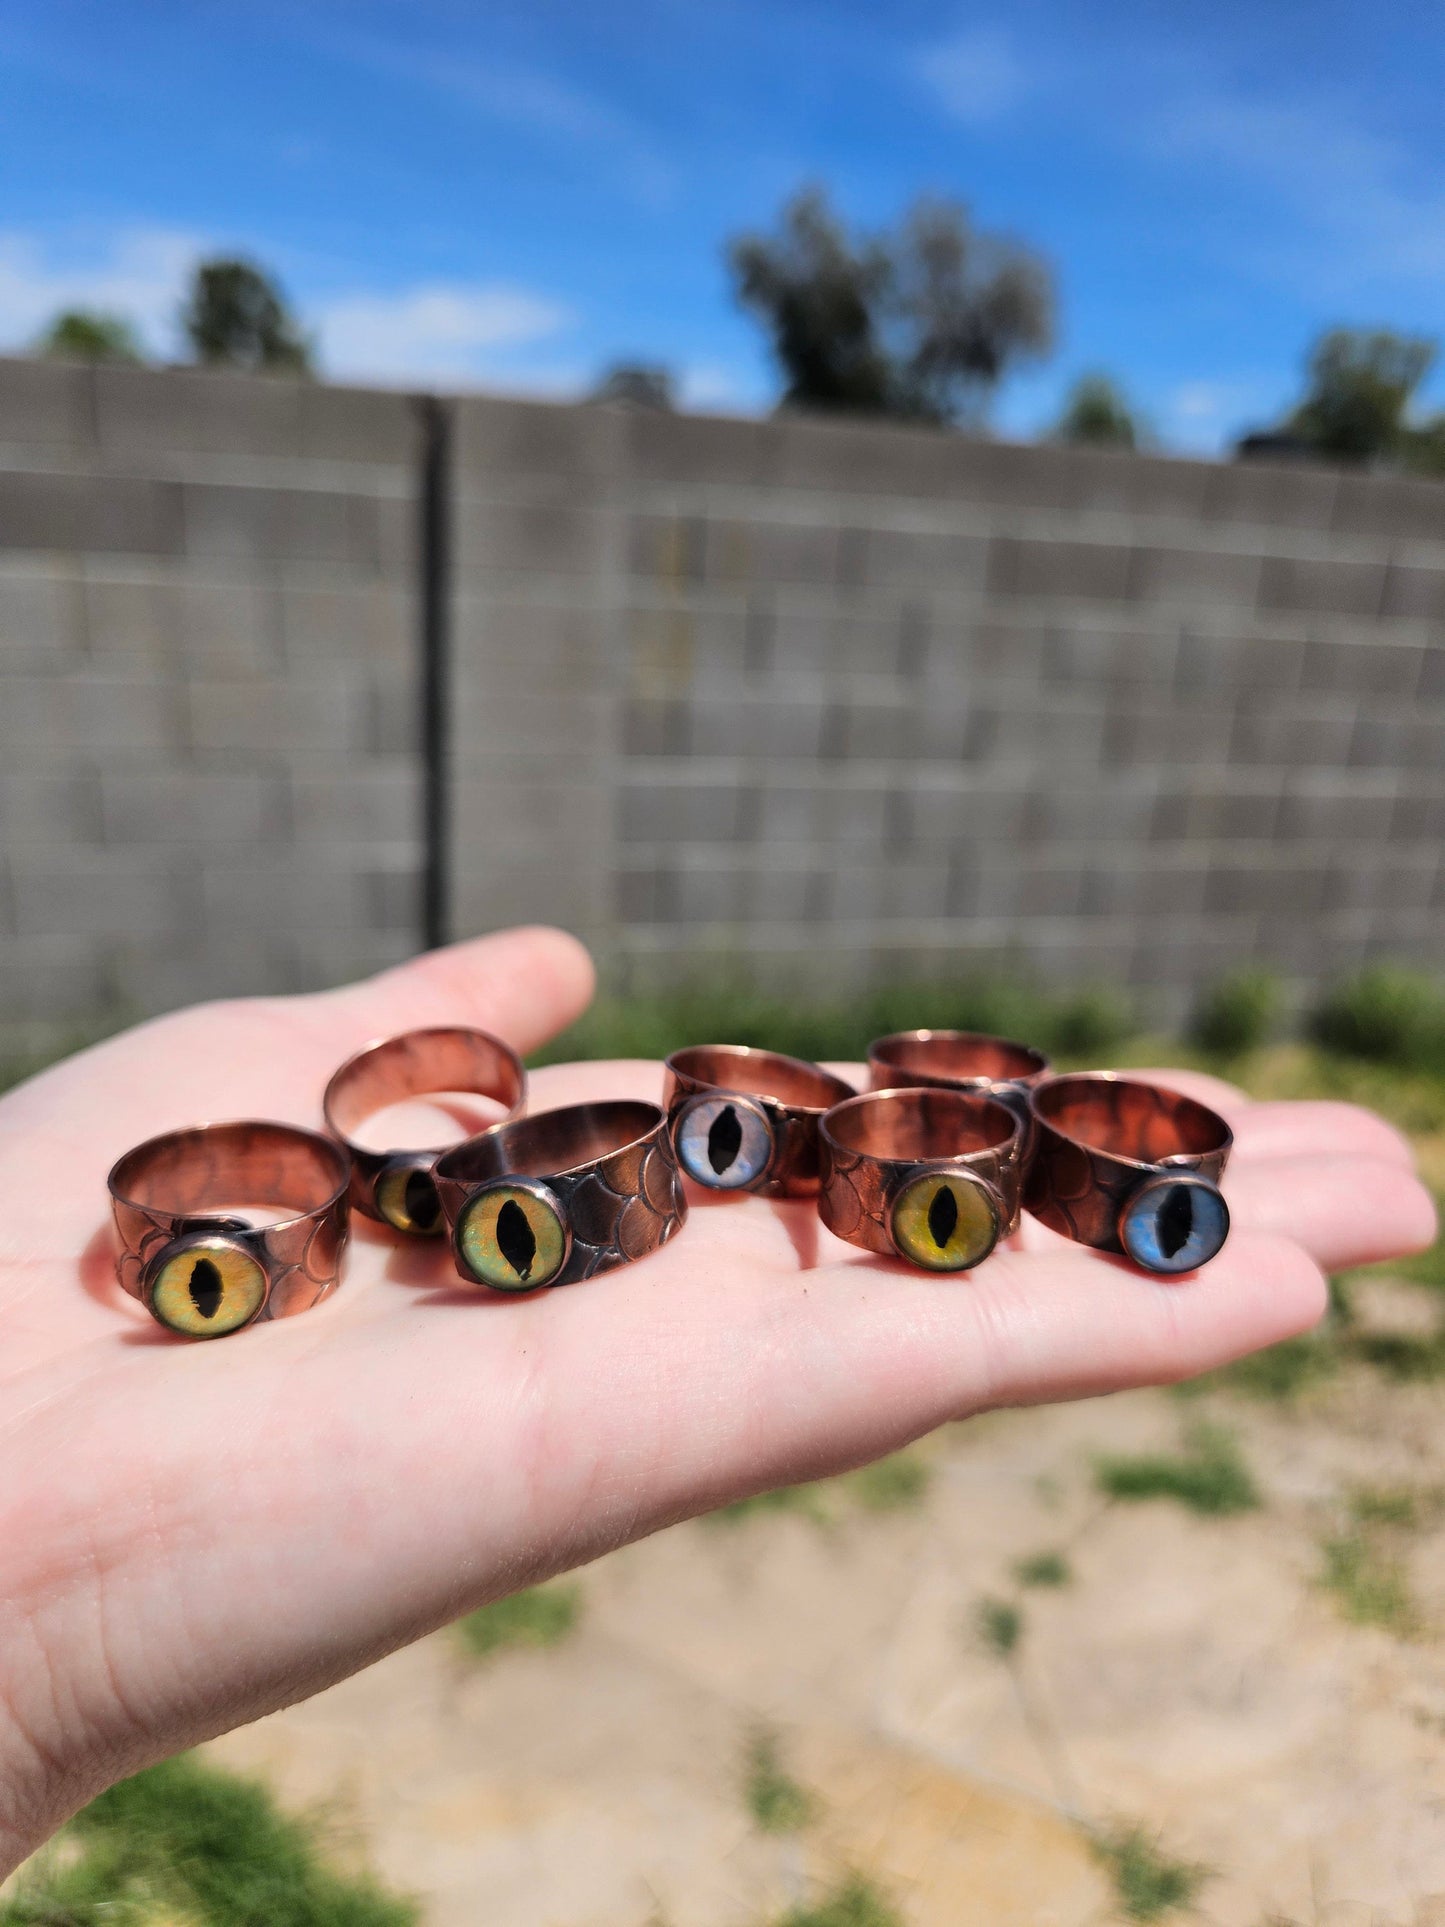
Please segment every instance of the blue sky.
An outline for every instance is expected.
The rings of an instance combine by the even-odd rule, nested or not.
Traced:
[[[776,390],[761,336],[733,307],[721,255],[728,234],[766,224],[799,183],[823,182],[855,222],[888,223],[921,191],[964,199],[982,228],[1012,232],[1051,258],[1060,295],[1059,349],[1045,366],[1009,382],[994,411],[1001,431],[1028,434],[1050,421],[1079,371],[1102,366],[1119,377],[1167,445],[1208,450],[1292,400],[1307,343],[1323,326],[1354,322],[1445,334],[1445,42],[1434,5],[1224,0],[1199,10],[1172,0],[1017,0],[1007,10],[920,0],[628,0],[607,8],[561,0],[482,6],[428,0],[250,4],[0,0],[0,348],[23,345],[58,306],[86,301],[130,312],[157,353],[176,351],[174,317],[187,268],[201,251],[247,250],[278,270],[336,376],[570,395],[616,358],[670,363],[690,404],[724,412],[766,408]]]

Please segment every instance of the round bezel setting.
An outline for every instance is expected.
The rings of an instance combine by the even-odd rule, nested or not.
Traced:
[[[697,1092],[678,1109],[673,1126],[673,1140],[678,1162],[686,1175],[709,1190],[744,1191],[765,1183],[777,1149],[773,1124],[764,1105],[745,1094],[724,1090]]]
[[[887,1223],[890,1237],[899,1256],[915,1266],[938,1272],[958,1272],[975,1268],[992,1253],[1003,1228],[1003,1209],[997,1192],[985,1179],[952,1165],[938,1164],[913,1173],[897,1190],[889,1207]]]
[[[1215,1256],[1225,1243],[1230,1227],[1229,1209],[1218,1187],[1207,1178],[1190,1171],[1162,1171],[1139,1185],[1120,1208],[1117,1233],[1123,1250],[1132,1261],[1155,1275],[1173,1276],[1196,1270]]]
[[[444,1214],[433,1176],[436,1153],[399,1153],[387,1161],[374,1180],[372,1200],[379,1216],[391,1228],[409,1236],[432,1237],[441,1235],[445,1230]]]
[[[549,1285],[563,1270],[571,1251],[573,1234],[557,1194],[539,1180],[510,1175],[480,1185],[469,1197],[457,1217],[452,1243],[462,1277],[490,1289],[510,1293],[526,1293]]]
[[[247,1239],[214,1230],[193,1231],[166,1244],[147,1265],[142,1286],[142,1299],[152,1316],[164,1327],[188,1338],[211,1339],[228,1335],[254,1322],[265,1310],[272,1283],[266,1266]]]

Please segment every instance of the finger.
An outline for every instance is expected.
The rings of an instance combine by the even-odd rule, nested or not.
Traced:
[[[1230,1167],[1223,1186],[1235,1224],[1254,1232],[1279,1234],[1296,1240],[1327,1270],[1338,1270],[1427,1249],[1436,1235],[1436,1209],[1429,1193],[1413,1174],[1391,1159],[1324,1156],[1274,1159]]]
[[[257,1116],[316,1126],[325,1079],[345,1057],[375,1037],[421,1025],[452,1022],[492,1029],[520,1049],[527,1049],[580,1014],[592,992],[592,966],[580,944],[563,932],[538,928],[504,932],[427,954],[358,985],[309,996],[244,1000],[195,1008],[149,1022],[67,1060],[10,1094],[0,1106],[0,1120],[15,1124],[4,1164],[8,1174],[14,1159],[63,1157],[70,1182],[94,1184],[123,1149],[155,1133],[209,1118]]]
[[[317,1017],[338,1031],[344,1026],[368,1037],[431,1024],[461,1023],[493,1031],[522,1053],[551,1038],[586,1009],[595,988],[595,972],[585,947],[566,931],[531,925],[430,951],[369,979],[309,1001]]]
[[[1235,1157],[1253,1161],[1313,1155],[1351,1156],[1392,1163],[1414,1170],[1414,1152],[1405,1136],[1380,1116],[1352,1104],[1328,1101],[1255,1102],[1233,1119]]]

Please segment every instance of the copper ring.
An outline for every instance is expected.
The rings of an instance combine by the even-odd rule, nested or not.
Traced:
[[[1109,1071],[1052,1077],[1034,1089],[1030,1098],[1036,1122],[1036,1147],[1026,1191],[1027,1208],[1047,1226],[1090,1247],[1127,1256],[1149,1272],[1171,1276],[1196,1269],[1216,1254],[1229,1234],[1229,1211],[1218,1187],[1232,1147],[1232,1132],[1222,1117],[1190,1097]]]
[[[412,1030],[369,1045],[345,1061],[329,1080],[322,1103],[326,1127],[351,1155],[353,1171],[350,1196],[353,1209],[404,1234],[421,1237],[441,1235],[445,1224],[433,1177],[434,1164],[447,1147],[378,1151],[357,1144],[351,1135],[366,1118],[404,1099],[446,1092],[470,1093],[486,1097],[501,1105],[505,1120],[519,1116],[525,1106],[526,1072],[516,1052],[498,1038],[477,1029],[447,1026]]]
[[[836,1235],[866,1249],[934,1271],[962,1271],[983,1263],[998,1241],[1018,1228],[1023,1174],[1023,1126],[1013,1110],[996,1099],[975,1093],[933,1088],[896,1088],[855,1097],[831,1109],[821,1124],[822,1182],[818,1208],[824,1225]]]
[[[437,1161],[434,1176],[451,1234],[457,1268],[466,1280],[508,1293],[573,1283],[646,1256],[676,1235],[687,1211],[664,1112],[654,1104],[629,1099],[575,1104],[491,1127],[447,1151]]]
[[[304,1312],[333,1291],[349,1230],[346,1198],[351,1166],[345,1149],[321,1134],[282,1123],[243,1121],[195,1126],[153,1137],[121,1156],[109,1173],[119,1283],[165,1327],[194,1338],[220,1337],[249,1324]],[[239,1211],[259,1207],[287,1212],[280,1221],[253,1226]]]
[[[856,1094],[852,1085],[813,1063],[779,1053],[736,1045],[711,1045],[682,1048],[666,1059],[663,1103],[669,1115],[678,1161],[684,1173],[708,1189],[754,1193],[773,1198],[815,1197],[819,1187],[818,1125],[825,1111]]]
[[[947,1029],[920,1029],[892,1034],[870,1043],[867,1054],[871,1088],[934,1087],[970,1090],[997,1098],[1016,1112],[1025,1125],[1026,1148],[1031,1148],[1032,1124],[1027,1092],[1050,1073],[1050,1058],[1033,1047],[991,1034]]]

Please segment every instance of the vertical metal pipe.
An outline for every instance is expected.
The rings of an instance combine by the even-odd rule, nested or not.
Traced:
[[[423,949],[439,947],[450,939],[450,781],[448,727],[450,668],[450,612],[451,424],[448,407],[436,396],[417,397],[422,439],[418,496],[417,597],[419,657],[420,750],[422,766],[422,857],[419,938]]]

